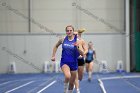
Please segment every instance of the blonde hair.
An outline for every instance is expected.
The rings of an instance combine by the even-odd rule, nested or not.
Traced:
[[[78,33],[82,33],[86,31],[86,29],[84,28],[82,28],[78,30]]]

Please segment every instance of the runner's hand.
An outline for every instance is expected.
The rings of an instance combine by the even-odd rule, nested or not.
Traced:
[[[51,61],[55,61],[55,57],[53,57],[52,56]]]

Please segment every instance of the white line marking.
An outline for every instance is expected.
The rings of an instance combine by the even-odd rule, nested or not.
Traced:
[[[140,76],[117,76],[115,77],[111,77],[101,78],[101,80],[106,80],[115,79],[119,79],[123,78],[121,79],[126,78],[140,78]]]
[[[45,84],[48,83],[48,80],[45,80],[43,83],[41,82],[42,83],[33,88],[28,91],[27,93],[34,93],[32,92],[36,90],[39,89],[39,87],[47,85]],[[42,78],[42,80],[43,80],[43,79]]]
[[[0,86],[4,85],[5,84],[12,82],[10,81],[6,81],[8,82],[1,83]]]
[[[98,79],[100,86],[103,92],[103,93],[107,93],[104,86],[103,81],[102,83],[101,79]]]
[[[126,80],[127,79],[133,78],[131,79],[136,78],[140,78],[139,74],[138,76],[121,76],[113,77],[103,78],[100,80],[107,80],[120,79],[124,80],[127,84],[133,87],[139,91],[140,91],[140,88],[135,85],[132,83]]]
[[[29,82],[24,84],[20,86],[10,90],[5,92],[5,93],[9,93],[20,88],[25,86],[29,84],[34,82],[35,81],[31,81]]]
[[[56,80],[52,82],[48,85],[36,93],[40,93],[49,87],[55,83],[56,83]]]
[[[126,80],[125,81],[126,83],[131,86],[135,88],[139,91],[140,91],[140,88],[135,85],[132,83]]]

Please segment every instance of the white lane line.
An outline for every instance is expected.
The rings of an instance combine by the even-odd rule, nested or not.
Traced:
[[[11,82],[12,81],[6,81],[8,82],[1,83],[0,86],[4,85]]]
[[[14,82],[21,81],[33,80],[34,79],[23,79],[19,80],[11,80],[0,84],[0,86],[4,85],[8,83]]]
[[[9,93],[20,88],[25,86],[29,84],[34,82],[35,81],[31,81],[29,82],[24,84],[20,86],[10,90],[9,90],[4,93]]]
[[[139,74],[138,76],[121,76],[111,77],[101,78],[101,80],[108,80],[113,79],[117,79],[130,78],[140,78]]]
[[[56,80],[52,82],[48,85],[36,93],[40,93],[49,87],[55,83],[56,83]]]
[[[103,93],[107,93],[104,86],[103,81],[102,83],[101,79],[98,79],[100,86],[103,92]]]

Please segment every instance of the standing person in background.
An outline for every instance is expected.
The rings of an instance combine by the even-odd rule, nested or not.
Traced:
[[[77,42],[79,43],[80,50],[81,48],[83,52],[84,50],[84,55],[83,56],[81,55],[80,54],[77,60],[78,60],[78,69],[76,78],[75,83],[76,93],[80,93],[79,84],[79,79],[81,81],[83,77],[84,68],[85,60],[84,60],[86,55],[88,51],[88,50],[85,40],[84,42],[84,38],[83,40],[81,36],[83,32],[85,32],[85,29],[80,29],[74,33],[78,34]]]
[[[77,41],[77,35],[74,35],[74,27],[72,25],[68,25],[68,27],[67,25],[65,29],[66,33],[66,37],[65,37],[61,39],[59,39],[59,40],[56,44],[53,49],[52,57],[51,60],[54,61],[55,61],[55,55],[58,48],[62,43],[62,53],[61,57],[60,66],[65,77],[64,84],[64,93],[73,93],[73,88],[76,76],[78,65],[77,59],[80,53],[80,55],[82,55],[85,53],[81,50]]]
[[[96,60],[96,54],[95,50],[93,46],[93,43],[90,41],[88,44],[88,52],[86,56],[85,63],[86,61],[86,70],[88,74],[88,81],[91,81],[93,70],[93,62],[95,58]]]

